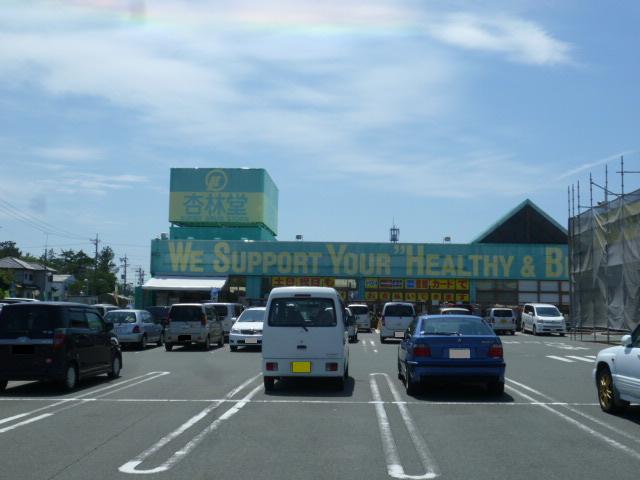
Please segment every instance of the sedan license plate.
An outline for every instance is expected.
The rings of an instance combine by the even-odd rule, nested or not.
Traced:
[[[396,331],[394,335],[396,339],[397,338],[404,338],[404,332],[400,331]]]
[[[255,338],[249,338],[245,339],[245,344],[257,344],[257,339]]]
[[[292,372],[295,373],[310,373],[311,371],[311,362],[292,362]]]
[[[470,357],[470,349],[449,349],[449,358],[456,359],[469,359]]]

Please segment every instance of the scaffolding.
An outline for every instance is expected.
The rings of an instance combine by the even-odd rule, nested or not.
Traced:
[[[605,331],[608,337],[610,332],[620,332],[632,330],[640,323],[640,190],[624,194],[624,173],[639,173],[624,170],[624,159],[621,157],[621,193],[613,193],[608,188],[608,178],[603,187],[594,182],[590,174],[590,206],[581,206],[579,182],[577,190],[577,215],[575,190],[572,186],[568,192],[569,202],[569,245],[571,300],[571,317],[577,332],[592,331],[595,339],[596,332]],[[593,205],[593,186],[604,189],[605,200]]]

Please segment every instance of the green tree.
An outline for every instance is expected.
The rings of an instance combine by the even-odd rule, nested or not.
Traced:
[[[0,270],[0,298],[4,298],[8,296],[9,289],[14,281],[14,275],[12,271],[2,269],[4,270]]]
[[[0,243],[0,258],[10,257],[14,257],[19,258],[22,256],[22,252],[20,250],[16,245],[16,242],[10,241],[4,241]]]

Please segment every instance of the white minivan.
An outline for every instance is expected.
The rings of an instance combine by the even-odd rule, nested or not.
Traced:
[[[525,304],[523,310],[521,320],[522,332],[530,331],[534,335],[546,333],[557,333],[564,337],[566,330],[565,318],[555,305],[545,304],[531,303],[533,304]]]
[[[382,313],[380,331],[380,342],[385,343],[388,338],[395,338],[401,340],[404,338],[405,331],[409,326],[415,317],[415,312],[413,304],[404,302],[388,302],[384,304]]]
[[[262,368],[265,391],[272,391],[276,379],[286,377],[334,377],[337,389],[342,390],[348,375],[349,357],[345,310],[341,297],[335,289],[324,287],[281,287],[272,289],[267,302],[265,320],[263,325]]]

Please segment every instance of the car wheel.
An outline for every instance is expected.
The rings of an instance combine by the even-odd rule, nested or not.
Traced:
[[[109,378],[117,378],[120,376],[121,366],[121,361],[119,356],[118,355],[114,355],[112,359],[111,365],[111,369],[108,374]]]
[[[157,343],[157,346],[160,347],[164,344],[164,333],[161,333],[159,339]]]
[[[202,345],[202,349],[205,351],[209,351],[210,349],[210,340],[209,336],[207,336],[204,343]]]
[[[559,334],[562,338],[563,337],[565,336],[565,333],[563,332]]]
[[[4,392],[5,391],[8,384],[8,381],[6,380],[0,380],[0,392]]]
[[[408,369],[409,368],[404,367],[406,368],[404,376],[404,380],[405,388],[407,395],[415,395],[415,394],[417,390],[417,384],[411,379],[411,375]]]
[[[275,382],[275,378],[273,377],[263,377],[264,386],[265,392],[268,392],[273,391]]]
[[[398,358],[397,365],[397,375],[399,380],[402,380],[403,378],[402,372],[401,369],[401,363],[399,359]]]
[[[62,382],[62,386],[65,391],[72,391],[76,387],[78,379],[78,374],[77,369],[75,365],[69,362],[65,373],[65,377]]]
[[[147,346],[147,339],[146,335],[143,335],[138,345],[139,350],[145,350]]]
[[[223,333],[220,337],[217,345],[221,348],[224,347],[225,342],[224,339],[224,335]]]
[[[164,346],[165,346],[165,350],[168,352],[172,351],[173,347],[173,344],[169,343],[165,343]]]
[[[358,343],[358,336],[356,332],[356,335],[354,337],[354,343]]]
[[[345,384],[345,380],[344,376],[342,376],[340,377],[334,378],[334,386],[336,391],[340,391],[344,390]]]
[[[532,334],[533,336],[537,336],[538,335],[536,326],[535,323],[532,327]]]
[[[381,336],[380,337],[380,343],[382,344],[386,343],[386,338]]]
[[[597,377],[597,385],[599,402],[601,409],[607,413],[615,413],[620,411],[630,404],[628,402],[618,399],[618,398],[610,371],[608,367],[602,367],[598,370]]]
[[[497,380],[490,382],[487,386],[488,390],[491,395],[500,396],[504,395],[504,382],[502,381]]]
[[[238,347],[234,345],[230,345],[230,350],[233,352],[237,351]]]

